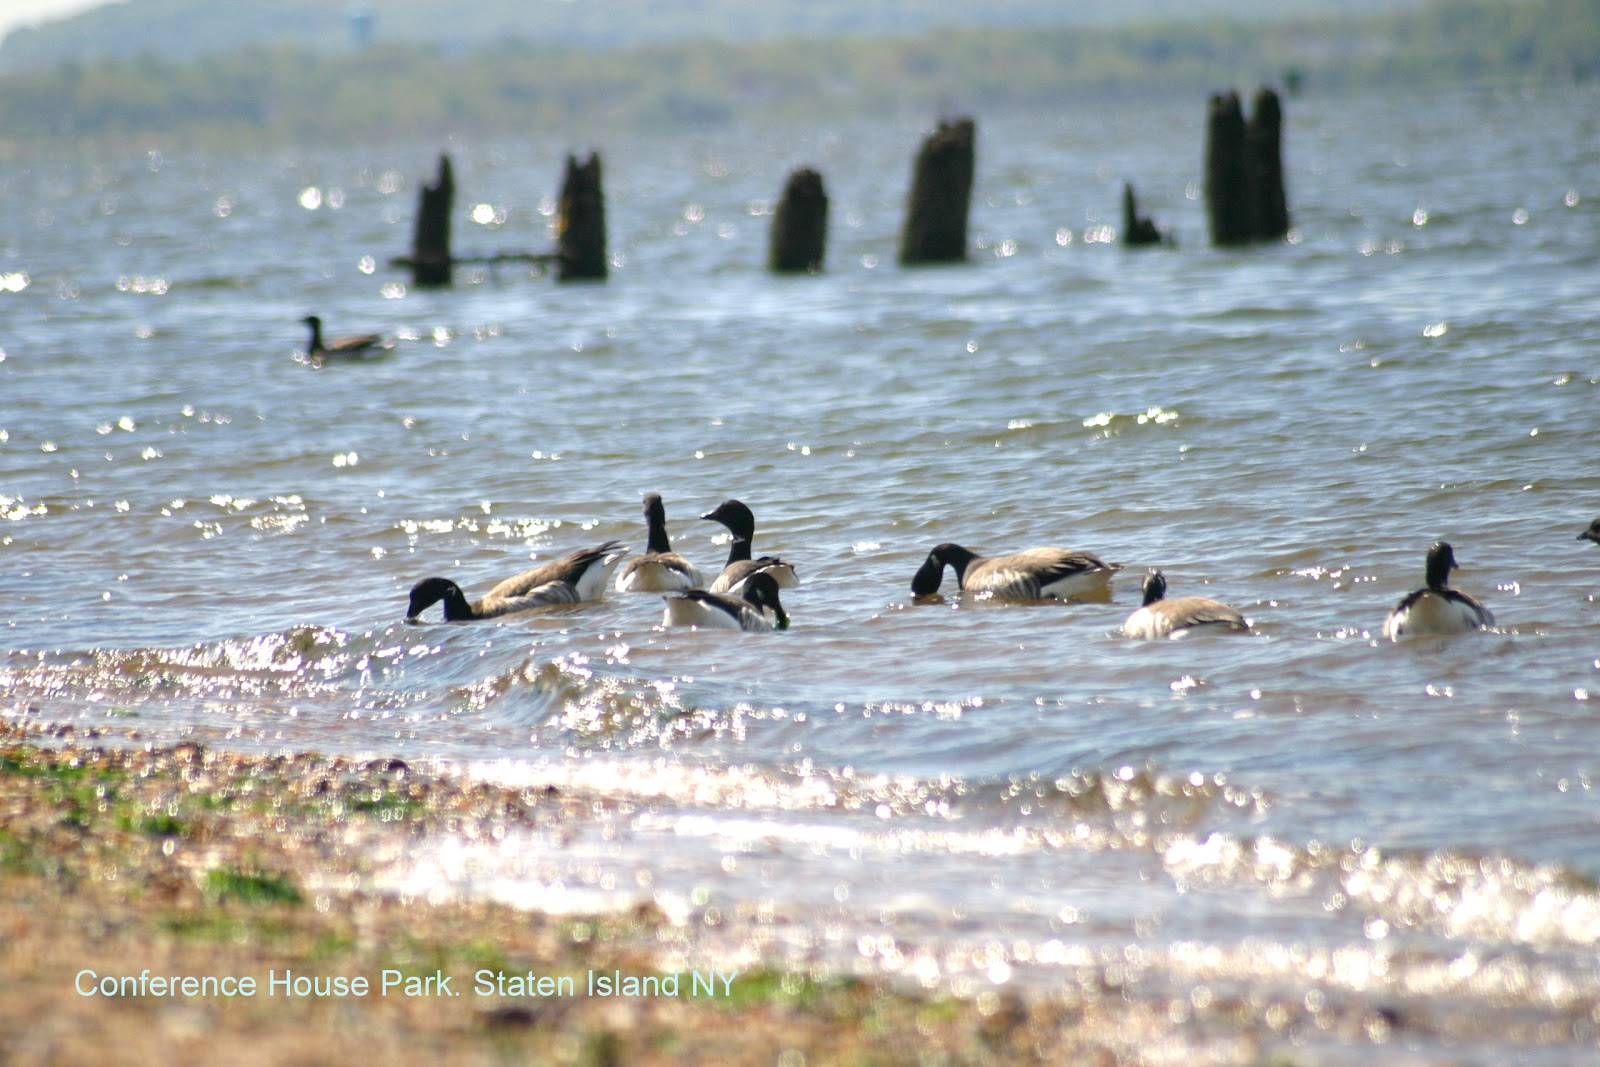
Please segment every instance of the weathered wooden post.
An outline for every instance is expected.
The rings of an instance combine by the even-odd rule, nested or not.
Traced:
[[[823,268],[826,239],[828,200],[821,175],[807,166],[791,172],[773,217],[769,240],[768,270],[778,273],[820,273]]]
[[[1123,196],[1123,242],[1131,247],[1149,246],[1162,243],[1163,236],[1150,218],[1138,215],[1134,191],[1131,183],[1125,181]]]
[[[607,278],[606,233],[600,156],[592,151],[587,161],[580,164],[575,156],[569,155],[560,199],[557,227],[558,281],[603,279]]]
[[[1241,245],[1253,241],[1282,240],[1290,231],[1282,159],[1282,109],[1279,95],[1269,87],[1260,87],[1253,102],[1253,113],[1247,125],[1236,92],[1211,96],[1207,134],[1206,163],[1206,200],[1213,244],[1221,246]]]
[[[941,120],[937,129],[925,139],[917,156],[906,221],[902,234],[899,261],[904,265],[965,260],[966,256],[968,218],[975,168],[975,122],[970,118],[961,118],[951,122]]]
[[[450,249],[451,217],[455,187],[451,162],[447,153],[439,157],[438,175],[433,185],[425,184],[421,187],[410,262],[414,284],[420,287],[437,287],[451,285],[453,262]]]
[[[1208,119],[1205,170],[1205,195],[1212,244],[1220,246],[1242,245],[1249,242],[1252,234],[1252,217],[1245,150],[1246,129],[1238,94],[1231,91],[1225,94],[1214,94],[1210,99]]]
[[[1257,240],[1280,240],[1287,236],[1289,228],[1281,149],[1282,109],[1278,94],[1269,87],[1261,87],[1256,94],[1246,134],[1247,165],[1252,209],[1252,237]]]

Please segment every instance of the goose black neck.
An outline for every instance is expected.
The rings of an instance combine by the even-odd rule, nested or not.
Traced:
[[[670,543],[663,516],[651,511],[647,516],[647,552],[654,554],[665,554],[671,551]]]
[[[1447,589],[1450,571],[1457,565],[1451,547],[1447,544],[1441,543],[1434,546],[1426,556],[1426,584],[1429,589],[1439,593]]]
[[[413,620],[419,619],[422,613],[436,603],[443,602],[443,610],[446,621],[460,621],[479,617],[476,610],[466,599],[459,587],[449,579],[441,577],[431,577],[422,580],[411,590],[407,618]]]
[[[478,615],[459,587],[452,584],[449,588],[445,589],[442,597],[445,621],[465,621],[475,619]]]
[[[964,547],[948,543],[935,547],[934,556],[941,562],[951,567],[955,574],[958,582],[964,581],[965,572],[977,555]]]

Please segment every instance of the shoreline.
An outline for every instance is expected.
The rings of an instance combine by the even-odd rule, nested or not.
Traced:
[[[545,789],[511,790],[418,771],[398,760],[351,761],[314,755],[242,756],[188,743],[141,747],[100,729],[53,727],[0,722],[0,894],[11,903],[0,930],[0,1058],[13,1063],[94,1063],[161,1056],[166,1062],[336,1062],[375,1055],[394,1063],[892,1063],[1163,1062],[1181,1047],[1185,1062],[1266,1063],[1255,1040],[1239,1031],[1187,1032],[1165,1004],[1075,986],[1056,997],[988,990],[968,1000],[879,977],[814,977],[794,969],[670,962],[681,934],[653,904],[601,917],[554,916],[474,899],[410,899],[364,887],[416,842],[451,835],[474,839],[502,827],[578,820],[606,799]]]
[[[495,785],[390,759],[238,754],[187,742],[157,746],[111,728],[52,725],[32,717],[23,724],[0,719],[0,932],[0,1062],[15,1064],[216,1063],[345,1062],[378,1055],[385,1063],[472,1064],[1160,1064],[1298,1067],[1371,1061],[1434,1065],[1481,1063],[1482,1042],[1559,1060],[1560,1054],[1591,1046],[1600,1009],[1501,1010],[1376,987],[1361,994],[1316,981],[1283,990],[1215,977],[1192,987],[1146,982],[1114,959],[1063,968],[1051,985],[927,986],[890,973],[834,974],[824,966],[778,961],[761,938],[719,939],[650,902],[599,914],[553,913],[478,897],[387,889],[415,849],[447,841],[490,843],[519,828],[578,836],[586,821],[609,818],[619,804],[595,791]]]

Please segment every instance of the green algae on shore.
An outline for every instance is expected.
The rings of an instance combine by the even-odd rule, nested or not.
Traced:
[[[818,977],[780,969],[727,968],[717,996],[587,996],[598,975],[667,977],[660,948],[674,938],[667,918],[654,907],[573,921],[475,900],[422,901],[364,889],[384,848],[443,834],[480,837],[499,825],[585,817],[604,797],[573,798],[548,789],[513,790],[420,773],[398,761],[353,762],[310,755],[247,757],[186,743],[164,748],[118,747],[102,736],[42,736],[0,723],[0,886],[9,905],[0,929],[0,1058],[15,1063],[88,1063],[160,1057],[166,1062],[333,1062],[376,1058],[395,1063],[909,1063],[1140,1062],[1139,1037],[1171,1028],[1163,1006],[1100,998],[1074,1000],[988,993],[972,1000],[855,977]],[[557,995],[495,982],[496,974],[552,976]],[[1254,1043],[1224,1036],[1214,1047],[1224,1063],[1255,1058]]]

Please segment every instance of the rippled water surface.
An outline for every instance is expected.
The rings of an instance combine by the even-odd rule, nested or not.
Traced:
[[[1592,90],[1288,101],[1286,164],[1295,229],[1288,244],[1227,253],[1208,249],[1200,198],[1203,101],[1183,100],[1035,115],[981,116],[970,264],[906,271],[894,256],[918,125],[910,121],[604,143],[613,275],[605,285],[562,286],[519,269],[471,270],[449,291],[412,291],[387,259],[406,250],[416,187],[441,146],[418,144],[226,158],[180,153],[0,165],[0,570],[7,716],[238,746],[431,758],[495,778],[602,790],[635,803],[603,832],[421,854],[403,880],[580,909],[650,899],[747,947],[936,981],[1058,984],[1114,962],[1132,988],[1291,995],[1311,1023],[1344,1004],[1374,1041],[1398,1026],[1410,1055],[1484,1063],[1592,1049],[1600,987],[1600,734],[1599,549],[1574,537],[1600,510],[1599,108]],[[728,538],[698,515],[734,495],[757,513],[756,547],[797,565],[787,634],[663,632],[655,594],[473,625],[403,624],[407,589],[436,573],[477,594],[536,560],[616,537],[643,549],[640,497],[661,492],[677,549],[714,571]],[[1110,604],[1013,604],[910,601],[910,575],[942,540],[989,552],[1062,544],[1126,564]],[[546,248],[565,144],[455,144],[460,252]],[[1456,545],[1459,584],[1493,608],[1501,629],[1455,639],[1379,640],[1384,612],[1421,579],[1424,549],[1439,537]],[[762,272],[770,201],[799,164],[821,168],[832,200],[827,272],[782,280]],[[1253,635],[1138,644],[1118,632],[1151,565],[1181,594],[1225,599],[1254,621]],[[313,370],[293,358],[312,310],[336,333],[382,329],[398,340],[387,359]],[[1114,242],[1124,178],[1178,246],[1132,253]]]

